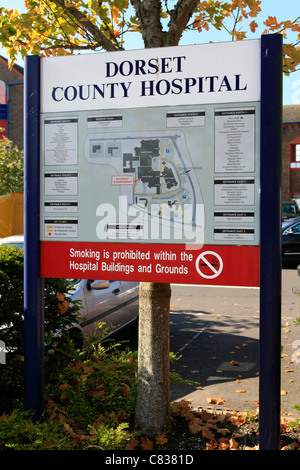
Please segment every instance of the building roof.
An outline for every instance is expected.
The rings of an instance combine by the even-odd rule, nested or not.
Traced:
[[[12,70],[13,70],[21,76],[23,77],[24,75],[24,68],[21,66],[15,63],[12,68]],[[0,60],[6,63],[8,68],[8,59],[0,55]]]
[[[300,105],[285,105],[287,106],[283,106],[283,118],[282,116],[283,123],[289,123],[296,122],[300,122]]]

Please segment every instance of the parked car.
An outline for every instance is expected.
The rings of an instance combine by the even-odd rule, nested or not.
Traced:
[[[73,286],[70,292],[71,300],[81,300],[80,324],[70,325],[70,329],[73,333],[80,332],[85,336],[93,332],[97,324],[104,323],[108,327],[112,327],[114,333],[118,330],[122,329],[137,321],[139,309],[139,283],[124,281],[94,280],[80,279],[69,279]],[[0,245],[5,244],[22,248],[24,247],[24,235],[17,235],[0,239]]]
[[[12,236],[11,236],[3,238],[0,239],[0,245],[5,244],[14,246],[18,246],[19,248],[23,248],[24,244],[24,236],[22,235],[14,235]]]
[[[300,217],[296,217],[291,220],[282,223],[282,255],[283,261],[289,261],[295,263],[300,263]]]
[[[282,216],[282,221],[288,221],[294,218],[299,215],[299,210],[298,206],[296,202],[292,200],[293,201],[288,201],[282,202],[281,213],[282,213],[281,218]]]

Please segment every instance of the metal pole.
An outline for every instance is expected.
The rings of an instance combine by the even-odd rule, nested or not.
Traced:
[[[40,277],[40,248],[39,244],[40,210],[39,206],[40,202],[40,108],[40,58],[36,56],[29,56],[25,58],[24,103],[24,316],[25,382],[25,409],[34,411],[38,418],[44,409],[44,320],[43,297],[43,281]]]
[[[282,140],[282,36],[278,34],[261,36],[261,251],[260,282],[260,380],[259,403],[259,450],[280,450],[280,396],[281,370],[280,366],[281,334],[281,190],[281,162]]]

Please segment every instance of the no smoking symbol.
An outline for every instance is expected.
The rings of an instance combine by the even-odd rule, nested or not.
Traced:
[[[196,261],[196,268],[199,275],[207,279],[211,279],[215,278],[220,275],[223,269],[223,262],[221,256],[216,253],[212,251],[208,251],[201,253],[198,257]]]

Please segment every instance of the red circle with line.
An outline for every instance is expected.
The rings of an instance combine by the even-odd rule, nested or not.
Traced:
[[[216,253],[212,251],[207,251],[202,253],[197,257],[196,264],[196,268],[199,275],[207,279],[211,279],[215,278],[220,275],[223,269],[223,262],[221,256]]]

